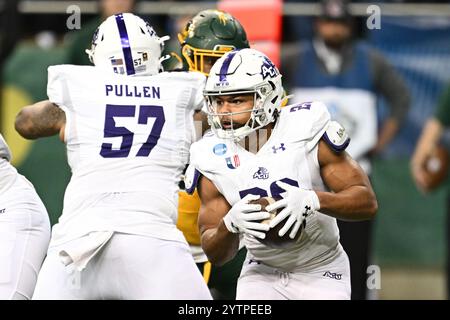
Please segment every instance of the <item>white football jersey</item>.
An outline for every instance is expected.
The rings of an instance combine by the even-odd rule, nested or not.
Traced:
[[[306,189],[321,190],[327,190],[320,175],[320,170],[317,153],[318,149],[318,143],[330,124],[330,116],[325,105],[320,102],[311,102],[287,106],[283,108],[269,139],[256,154],[246,151],[242,146],[231,141],[219,139],[211,133],[191,146],[191,163],[199,172],[212,181],[229,203],[233,205],[248,193],[264,196],[279,197],[284,191],[276,185],[277,180]],[[320,264],[328,263],[333,257],[337,256],[342,248],[339,244],[339,233],[335,218],[320,213],[316,213],[308,218],[306,226],[297,242],[293,246],[283,250],[270,248],[262,244],[252,236],[246,234],[243,239],[251,259],[263,262],[267,265],[289,271],[299,269],[305,271]]]
[[[1,133],[0,134],[0,158],[3,158],[8,160],[9,162],[11,158],[11,153],[7,144]]]
[[[1,133],[0,134],[0,194],[8,189],[12,186],[16,179],[18,174],[17,171],[9,162],[11,158],[11,154],[8,146]]]
[[[195,137],[193,115],[195,110],[201,109],[204,99],[202,95],[205,77],[199,73],[177,72],[168,72],[146,77],[131,77],[108,73],[91,66],[60,65],[49,67],[47,92],[50,101],[59,106],[66,114],[65,140],[67,147],[68,162],[72,171],[72,176],[65,194],[63,215],[55,229],[54,239],[68,240],[95,230],[109,230],[154,236],[166,239],[182,239],[182,234],[176,231],[175,223],[177,214],[178,184],[183,169],[188,160],[189,148]]]
[[[376,95],[365,90],[355,89],[348,89],[328,87],[322,88],[309,88],[303,87],[293,91],[293,103],[304,101],[307,99],[319,99],[326,104],[333,120],[337,121],[344,126],[352,141],[347,150],[350,156],[358,162],[367,174],[371,173],[371,164],[366,154],[376,145],[378,137],[376,101]]]

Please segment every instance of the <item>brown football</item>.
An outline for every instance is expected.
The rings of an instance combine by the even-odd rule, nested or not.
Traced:
[[[446,179],[448,171],[449,165],[449,155],[447,150],[442,146],[438,145],[432,154],[427,161],[425,165],[425,187],[429,190],[433,190],[439,186]]]
[[[283,237],[279,237],[278,233],[283,226],[286,222],[288,218],[286,218],[274,227],[270,229],[266,233],[265,239],[255,238],[260,242],[269,247],[279,249],[284,249],[291,246],[296,243],[300,236],[302,232],[304,226],[302,225],[297,233],[295,238],[291,239],[289,236],[290,231],[292,230],[293,226],[287,231]],[[278,200],[271,197],[263,197],[258,199],[250,201],[249,203],[254,204],[261,204],[261,211],[265,211],[266,206],[270,205]],[[279,208],[276,213],[275,211],[270,212],[271,216],[267,219],[261,222],[269,224],[270,222],[283,208]]]

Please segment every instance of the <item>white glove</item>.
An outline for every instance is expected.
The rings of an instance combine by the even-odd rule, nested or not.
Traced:
[[[282,221],[287,217],[289,217],[285,224],[280,230],[278,234],[281,238],[289,229],[295,223],[293,228],[289,235],[290,239],[294,239],[302,224],[308,216],[314,213],[315,211],[320,209],[320,203],[317,194],[313,191],[299,188],[280,181],[275,183],[281,188],[285,190],[284,195],[282,199],[266,207],[267,212],[268,211],[276,210],[280,208],[284,208],[270,223],[270,228],[272,228]]]
[[[259,199],[260,196],[249,194],[243,198],[233,205],[233,206],[223,218],[226,228],[232,233],[247,233],[261,239],[265,239],[265,231],[268,231],[270,228],[268,224],[264,224],[260,222],[251,222],[255,220],[263,220],[270,217],[270,212],[261,211],[261,205],[257,204],[248,204],[249,201]]]

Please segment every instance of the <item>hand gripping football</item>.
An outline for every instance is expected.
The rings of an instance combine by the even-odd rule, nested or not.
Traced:
[[[274,227],[270,229],[266,233],[265,239],[255,238],[260,242],[269,247],[279,249],[284,249],[289,247],[296,243],[300,236],[304,227],[304,225],[301,226],[294,239],[290,239],[289,235],[294,225],[289,229],[283,237],[279,237],[278,233],[287,221],[288,217],[282,221]],[[265,207],[277,201],[277,199],[270,197],[263,197],[258,199],[250,201],[250,204],[261,204],[261,211],[266,211]],[[262,221],[262,223],[269,224],[272,219],[280,212],[284,209],[282,207],[275,212],[268,212],[272,215],[267,219]]]
[[[427,161],[425,165],[425,181],[426,185],[425,187],[429,190],[433,190],[442,184],[442,182],[446,179],[448,171],[449,165],[449,155],[447,150],[443,146],[439,145],[435,150],[431,156]]]

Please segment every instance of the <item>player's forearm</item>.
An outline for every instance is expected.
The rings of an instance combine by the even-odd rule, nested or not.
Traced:
[[[316,191],[320,202],[320,212],[334,217],[338,219],[352,221],[368,220],[374,217],[378,209],[378,206],[376,198],[372,190],[365,186],[358,186],[351,186],[347,189],[337,193]]]
[[[426,159],[430,156],[433,150],[436,146],[441,136],[443,131],[443,127],[441,123],[436,119],[432,118],[426,122],[425,126],[420,137],[413,155],[411,162],[412,167],[422,167],[425,163]]]
[[[235,234],[228,231],[222,220],[217,227],[209,229],[203,232],[201,239],[202,243],[202,247],[208,258],[208,259],[212,264],[220,266],[233,259],[239,249],[239,234]]]
[[[25,107],[20,111],[16,117],[15,124],[16,131],[25,138],[30,139],[35,139],[41,137],[46,137],[54,135],[60,132],[65,123],[65,116],[64,112],[48,100],[46,100]]]

